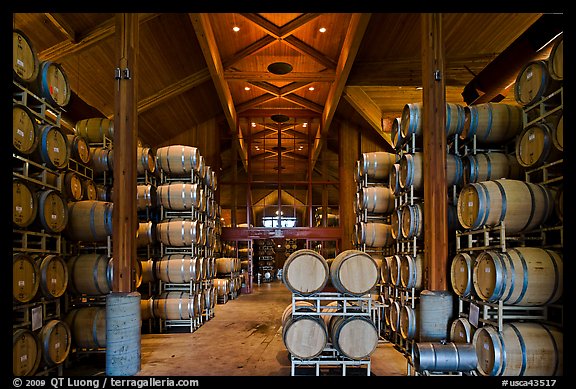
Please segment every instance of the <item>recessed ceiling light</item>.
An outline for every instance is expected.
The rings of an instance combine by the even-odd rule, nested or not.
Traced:
[[[304,122],[303,125],[303,127],[307,127],[308,123],[306,122]]]
[[[315,89],[312,85],[311,87],[307,88],[311,91],[315,90]]]
[[[245,89],[243,90],[249,91],[251,88],[247,86],[243,88]]]
[[[289,64],[284,62],[276,62],[271,64],[267,67],[268,71],[274,74],[281,75],[285,74],[290,73],[293,69],[292,65]]]
[[[251,125],[252,127],[256,127],[256,123],[254,122],[252,122]]]
[[[271,118],[272,120],[278,123],[283,123],[289,120],[290,119],[288,116],[281,114],[274,114],[276,115],[272,115]]]
[[[326,32],[326,28],[325,27],[321,27],[319,30],[319,32],[323,33]]]
[[[240,28],[237,26],[235,26],[232,28],[234,32],[236,32],[240,31]]]

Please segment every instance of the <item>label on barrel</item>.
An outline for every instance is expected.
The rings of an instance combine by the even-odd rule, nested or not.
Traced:
[[[528,138],[529,141],[533,141],[535,138],[536,137],[534,133],[532,132],[531,132],[528,137]]]
[[[21,213],[23,209],[21,206],[16,206],[16,211],[19,213]]]
[[[20,59],[18,58],[16,62],[17,62],[17,65],[23,68],[25,67],[25,66],[24,62]]]
[[[58,153],[59,152],[59,148],[58,147],[54,147],[53,150],[54,152]]]
[[[57,349],[61,348],[60,347],[60,343],[58,342],[54,344],[54,348]]]
[[[489,344],[488,343],[484,343],[483,346],[485,350],[489,350]]]
[[[26,362],[27,360],[28,359],[26,353],[24,356],[23,354],[20,358],[20,362]]]
[[[52,220],[56,220],[57,219],[57,215],[56,214],[52,214],[51,216]]]
[[[57,283],[57,279],[56,278],[52,278],[51,281],[52,284],[56,284]]]
[[[24,137],[24,133],[21,129],[17,129],[17,135],[22,136],[20,137]]]
[[[473,201],[469,201],[468,203],[468,207],[472,207],[474,203]]]
[[[484,272],[485,271],[487,273],[491,272],[490,271],[490,268],[485,268]]]
[[[529,69],[526,74],[526,80],[530,80],[532,78],[533,74],[532,70],[530,69]]]
[[[19,281],[18,282],[18,286],[20,287],[24,287],[25,285],[25,281],[21,280]]]

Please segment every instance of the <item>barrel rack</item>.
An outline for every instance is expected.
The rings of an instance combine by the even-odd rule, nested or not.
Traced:
[[[371,296],[367,295],[363,296],[349,296],[341,293],[333,292],[321,292],[308,296],[304,296],[292,293],[292,315],[296,316],[300,315],[317,316],[366,316],[371,318],[373,301]],[[342,355],[329,340],[320,355],[314,358],[307,359],[303,359],[290,355],[291,365],[291,376],[297,376],[303,374],[297,374],[299,368],[313,367],[316,376],[321,376],[321,368],[327,368],[340,369],[341,375],[346,377],[347,368],[361,369],[363,366],[366,370],[366,375],[369,376],[371,368],[371,361],[370,357],[363,359],[355,360]],[[313,310],[302,311],[297,309],[297,301],[306,301],[313,304],[314,308]],[[328,302],[337,302],[338,306],[342,307],[342,312],[336,312],[322,311],[326,308],[330,309],[335,307],[327,305]]]

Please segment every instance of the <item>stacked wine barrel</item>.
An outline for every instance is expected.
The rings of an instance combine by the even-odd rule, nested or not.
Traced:
[[[178,327],[189,327],[191,332],[213,317],[218,294],[241,283],[237,278],[227,282],[216,281],[219,271],[227,266],[222,259],[218,263],[215,254],[219,238],[219,225],[214,220],[219,217],[219,208],[214,196],[217,187],[216,174],[206,163],[198,148],[185,145],[170,145],[156,149],[156,164],[159,174],[159,183],[156,188],[156,203],[159,208],[159,218],[155,229],[156,233],[155,238],[160,246],[159,257],[147,261],[145,266],[149,274],[147,278],[158,280],[158,292],[142,302],[141,312],[143,319],[157,319],[161,331]],[[182,306],[188,307],[184,310],[178,310]]]
[[[563,374],[563,336],[562,321],[563,299],[563,229],[562,206],[563,172],[563,87],[563,40],[561,36],[552,43],[549,59],[527,62],[518,73],[514,88],[515,105],[487,103],[466,107],[470,120],[470,134],[474,134],[477,147],[491,147],[491,152],[471,147],[472,152],[464,156],[467,168],[465,183],[458,195],[457,211],[462,230],[457,233],[460,245],[451,262],[450,277],[452,289],[459,299],[458,317],[451,323],[450,336],[452,342],[470,345],[477,355],[477,374],[489,376],[536,376],[554,376]],[[475,306],[481,314],[471,314]],[[487,309],[489,317],[482,315]]]
[[[301,249],[290,254],[283,266],[283,283],[292,293],[292,303],[287,306],[282,315],[282,333],[283,341],[290,355],[294,369],[301,364],[312,363],[321,355],[325,365],[338,366],[344,359],[367,362],[377,346],[379,335],[370,313],[371,291],[378,282],[379,276],[378,262],[368,253],[354,249],[341,252],[333,259],[327,260],[318,252],[308,249]]]
[[[57,85],[54,73],[66,76],[59,64],[39,61],[33,43],[23,30],[13,30],[13,182],[12,203],[13,233],[12,237],[13,267],[12,277],[13,285],[13,356],[12,371],[14,376],[49,375],[62,375],[63,364],[68,360],[72,342],[71,330],[64,318],[62,307],[69,280],[62,239],[62,234],[69,222],[66,188],[67,180],[66,171],[71,153],[69,139],[59,125],[62,108],[67,104],[66,93],[70,92],[64,76]],[[49,95],[47,88],[54,88],[53,95]],[[54,115],[47,115],[49,109]]]

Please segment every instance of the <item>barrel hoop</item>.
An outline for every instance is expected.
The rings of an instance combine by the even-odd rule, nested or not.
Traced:
[[[95,315],[94,318],[92,325],[92,336],[95,341],[97,347],[103,347],[97,342],[98,338],[98,330],[97,332],[98,325],[98,321],[96,318],[103,313],[107,312],[105,311],[107,310],[98,310]]]
[[[553,256],[551,254],[549,250],[545,250],[546,254],[548,255],[551,260],[554,270],[555,275],[554,286],[554,290],[557,290],[559,286],[559,279],[563,276],[559,274],[559,271],[557,263]],[[548,304],[552,302],[554,298],[554,295],[550,296],[550,297],[545,304]]]
[[[469,128],[468,139],[472,139],[476,134],[478,125],[478,119],[479,121],[478,115],[478,111],[477,107],[470,107],[470,123]]]
[[[488,298],[489,301],[497,300],[501,298],[504,292],[504,288],[506,284],[507,280],[507,268],[506,264],[498,252],[492,251],[497,259],[495,260],[494,256],[488,254],[493,258],[496,269],[495,270],[496,275],[495,284],[495,288],[493,292],[491,297]],[[503,253],[501,254],[507,255],[507,253]]]
[[[100,294],[104,294],[104,292],[100,289],[98,281],[98,272],[94,270],[97,270],[99,266],[98,265],[103,257],[102,255],[98,255],[97,258],[97,259],[92,275],[94,284],[97,290]]]
[[[89,223],[91,234],[92,232],[92,237],[94,238],[97,236],[96,231],[96,229],[94,217],[95,207],[100,203],[94,202],[93,202],[90,209],[90,219]]]
[[[500,344],[501,348],[500,359],[501,357],[501,368],[495,372],[493,368],[494,375],[500,375],[500,376],[504,375],[505,369],[506,371],[507,360],[504,340],[503,337],[503,332],[501,331],[496,330],[494,331]]]
[[[515,332],[519,342],[522,354],[522,366],[519,373],[519,376],[524,376],[525,371],[527,366],[527,356],[526,345],[521,333],[513,323],[509,323],[510,326],[514,332]]]
[[[522,290],[518,298],[513,304],[518,302],[522,300],[524,297],[528,288],[528,269],[527,262],[524,257],[519,250],[515,250],[520,258],[522,262],[522,269],[524,273],[522,284]],[[513,269],[513,277],[515,273]]]
[[[502,299],[504,301],[508,301],[515,289],[512,287],[514,284],[516,276],[516,270],[513,262],[508,252],[500,253],[505,256],[508,260],[504,265],[502,270],[503,276],[502,292],[504,292],[504,288],[508,283],[511,287],[507,295],[503,297],[502,293],[498,294],[498,299]],[[508,281],[508,275],[506,263],[510,266],[510,272],[511,276]],[[526,268],[524,265],[523,267],[525,271],[525,277],[526,275]],[[509,303],[512,304],[514,303]]]
[[[447,134],[448,132],[450,127],[451,121],[451,109],[450,104],[446,104],[446,126],[445,128]]]
[[[490,157],[490,153],[485,153],[486,160],[487,166],[487,175],[486,180],[491,180],[492,170],[492,162]]]
[[[555,339],[550,330],[547,326],[540,324],[545,330],[548,334],[553,344],[555,358],[554,369],[553,373],[551,375],[555,376],[559,374],[560,372],[558,371],[559,367],[559,360],[558,356],[559,354],[558,345]]]
[[[485,224],[489,214],[490,206],[490,200],[486,186],[483,182],[478,182],[475,186],[477,189],[477,193],[479,194],[478,198],[478,206],[479,212],[474,223],[473,223],[472,227],[475,228],[483,226]],[[483,210],[483,214],[480,213],[480,210]],[[478,191],[479,188],[482,191]],[[482,196],[479,195],[482,193]]]
[[[470,155],[472,156],[468,156],[469,166],[469,182],[476,182],[478,179],[478,159],[477,155]]]
[[[407,168],[406,175],[406,180],[404,189],[406,189],[413,184],[414,165],[413,156],[409,154],[405,154],[406,164],[406,170]]]
[[[459,136],[463,130],[464,126],[465,118],[464,112],[464,108],[461,106],[459,106],[459,109],[461,112],[458,117],[459,118],[458,123],[458,132],[455,134]]]
[[[524,231],[530,224],[531,223],[534,216],[536,206],[535,203],[535,199],[534,192],[529,184],[524,182],[524,183],[528,190],[530,195],[531,201],[530,214],[527,221],[523,227],[522,227],[521,231]],[[546,200],[548,200],[547,196],[545,196]],[[547,203],[546,205],[548,209],[549,208]]]
[[[185,159],[185,146],[182,146],[181,149],[181,163],[183,171],[184,172],[186,172]]]
[[[493,107],[491,103],[488,103],[489,120],[488,121],[486,134],[484,135],[483,140],[486,140],[489,136],[491,132],[493,123]]]
[[[505,191],[502,185],[499,181],[491,181],[494,182],[499,190],[501,195],[502,203],[501,213],[499,218],[499,222],[502,222],[504,219],[506,214],[507,202]]]

